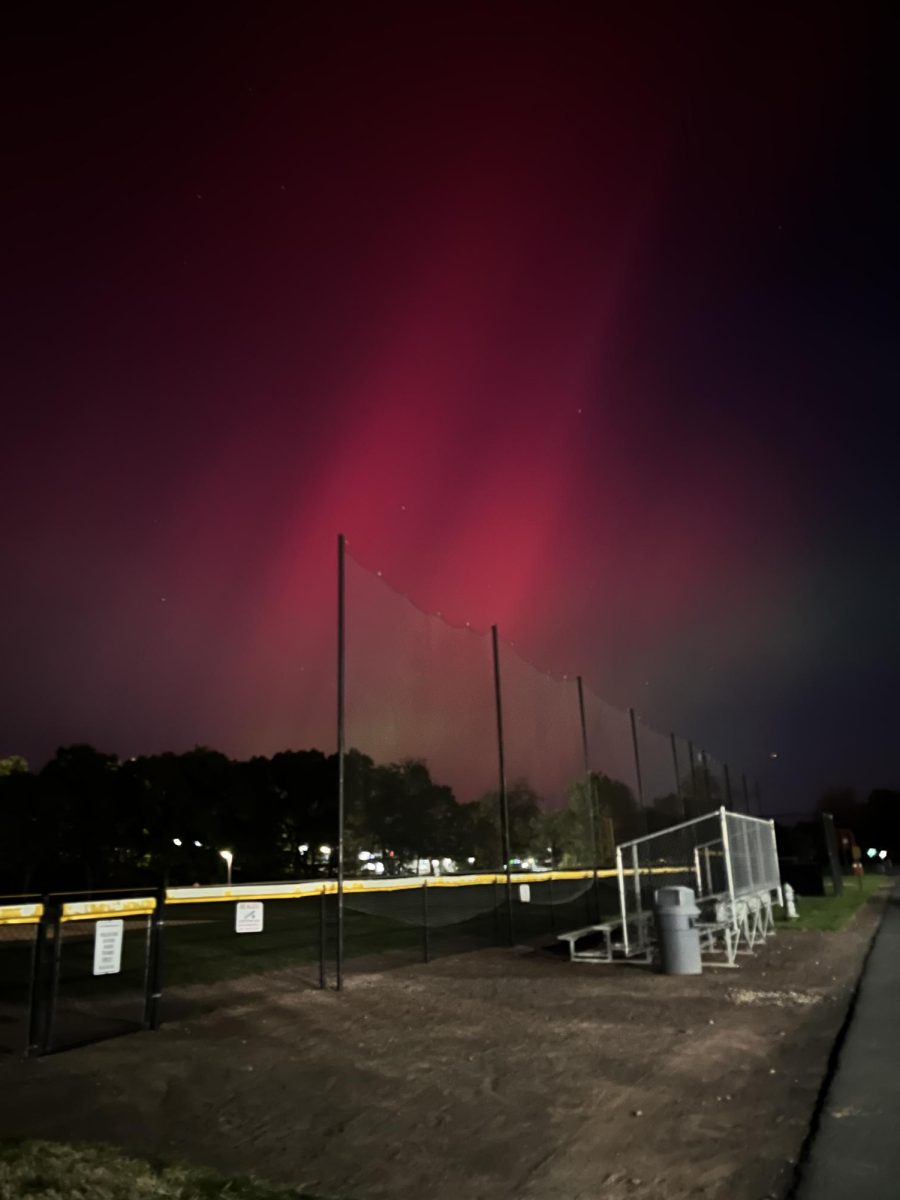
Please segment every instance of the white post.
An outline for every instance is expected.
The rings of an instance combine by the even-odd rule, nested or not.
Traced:
[[[638,855],[638,849],[636,844],[632,844],[632,860],[633,880],[635,895],[636,907],[638,922],[637,924],[638,932],[637,936],[639,948],[643,949],[644,945],[644,936],[643,913],[641,895],[640,869]]]
[[[732,922],[736,933],[737,931],[737,919],[730,845],[727,821],[727,811],[724,806],[719,809],[728,888],[731,904]]]
[[[777,850],[777,843],[774,819],[770,819],[768,823],[770,827],[771,841],[772,865],[774,869],[774,876],[777,880],[777,889],[779,906],[784,907],[784,898],[780,875],[780,869]]]
[[[625,893],[623,861],[622,856],[621,847],[616,846],[616,863],[623,934],[623,946],[626,959],[627,958],[629,949],[626,903]]]

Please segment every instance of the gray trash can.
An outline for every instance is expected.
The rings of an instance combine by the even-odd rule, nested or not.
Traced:
[[[655,894],[655,916],[660,949],[662,973],[681,975],[700,974],[702,970],[700,947],[700,936],[695,924],[699,911],[693,890],[687,887],[669,886],[658,889]]]

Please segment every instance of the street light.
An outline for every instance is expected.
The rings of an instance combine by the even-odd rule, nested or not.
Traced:
[[[225,861],[227,868],[227,886],[231,887],[232,879],[232,867],[234,855],[232,851],[228,849],[224,849],[219,852],[221,858]]]

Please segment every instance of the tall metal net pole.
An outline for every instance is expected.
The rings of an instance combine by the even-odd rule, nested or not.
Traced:
[[[594,781],[590,763],[582,676],[576,676],[578,696],[587,802],[589,819],[589,832],[593,865],[594,892],[598,919],[600,914],[599,878],[599,850],[596,830],[594,808]]]
[[[693,813],[695,817],[699,815],[697,810],[698,808],[696,782],[695,753],[692,741],[688,741],[691,793],[691,797]]]
[[[640,761],[636,719],[633,707],[628,709],[630,719],[635,765],[638,800],[642,817],[644,835],[649,832],[649,827],[646,810],[644,806],[643,790]]]
[[[758,781],[757,779],[754,783],[754,787],[756,807],[756,815],[761,817],[761,808],[760,789]]]
[[[342,991],[343,981],[344,929],[344,826],[345,804],[345,538],[342,533],[338,537],[338,619],[337,642],[337,731],[338,753],[338,827],[337,850],[338,863],[336,977],[336,989]]]
[[[710,788],[710,779],[708,761],[708,756],[705,750],[700,751],[702,762],[706,802],[708,806],[712,802],[712,798]]]
[[[746,774],[742,772],[742,789],[744,801],[745,811],[749,816],[751,812],[747,783]]]
[[[682,791],[679,773],[679,768],[676,737],[673,731],[670,735],[670,741],[672,753],[675,784],[675,797],[681,800],[682,808],[682,819],[688,820],[688,813],[686,799]]]
[[[498,747],[499,786],[501,817],[502,846],[505,863],[509,945],[514,944],[510,833],[509,822],[508,797],[506,780],[502,701],[498,627],[494,624],[491,629]]]
[[[723,765],[723,768],[726,792],[726,806],[729,811],[734,811],[734,809],[729,769],[727,763]]]

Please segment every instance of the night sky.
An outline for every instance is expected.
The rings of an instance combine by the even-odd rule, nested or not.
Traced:
[[[770,810],[803,810],[828,786],[899,786],[898,500],[897,198],[888,171],[896,150],[887,5],[357,4],[32,5],[6,18],[4,41],[3,476],[0,753],[23,753],[36,768],[60,745],[82,740],[122,755],[209,744],[238,756],[332,742],[335,535],[422,608],[483,629],[494,621],[531,661],[559,674],[580,672],[595,692],[758,776]]]

